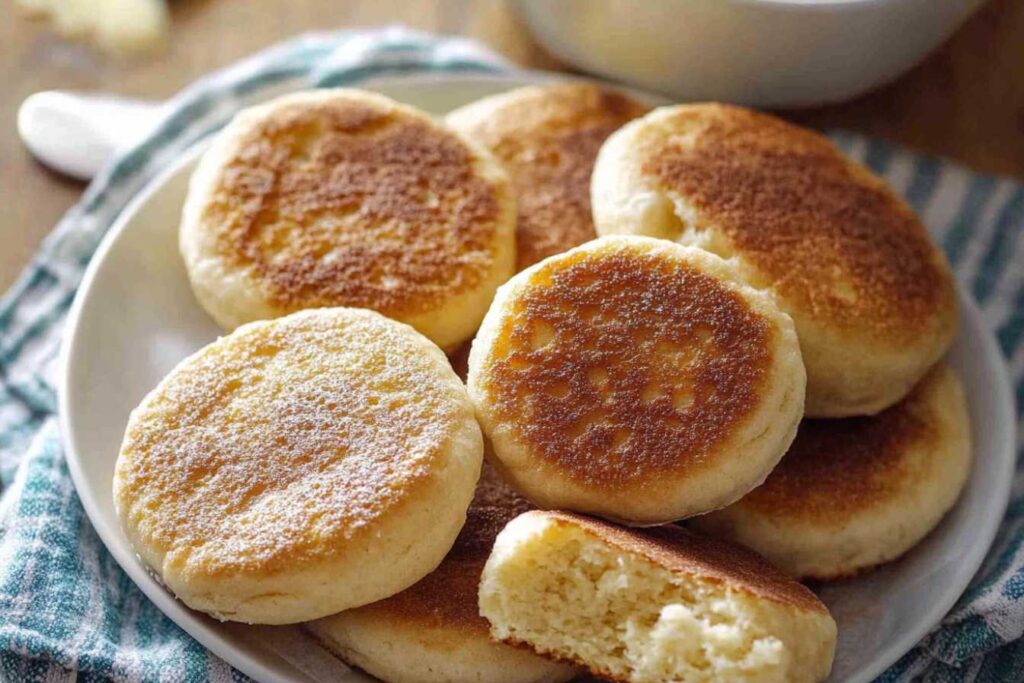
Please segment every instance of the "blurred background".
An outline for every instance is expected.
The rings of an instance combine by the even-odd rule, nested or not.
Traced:
[[[0,290],[6,288],[59,217],[79,196],[85,185],[45,169],[28,154],[16,135],[17,110],[24,98],[37,91],[55,89],[108,93],[163,100],[205,73],[300,32],[400,23],[423,30],[478,39],[519,65],[535,69],[580,70],[567,62],[564,35],[579,28],[614,51],[636,50],[619,36],[601,34],[597,21],[581,26],[588,15],[561,17],[571,28],[552,23],[539,31],[536,15],[527,16],[522,7],[532,3],[498,0],[171,0],[165,7],[160,0],[145,0],[149,13],[145,32],[104,34],[82,27],[102,5],[131,5],[136,0],[17,0],[0,4],[0,159]],[[1024,178],[1024,0],[989,0],[960,24],[976,4],[972,2],[923,61],[896,80],[841,103],[814,107],[772,107],[796,121],[824,128],[842,128],[865,133],[959,161],[981,171]],[[850,17],[839,12],[819,17],[820,24],[799,40],[843,43],[848,55],[876,51],[851,30]],[[821,5],[852,6],[895,4],[940,7],[950,0],[817,0]],[[719,16],[722,6],[740,4],[784,5],[783,10],[816,4],[811,0],[710,0]],[[657,54],[660,68],[685,73],[686,65]],[[73,5],[78,15],[54,21],[54,5]],[[912,42],[915,22],[906,15],[899,29]],[[732,57],[749,48],[747,39],[728,46]],[[641,28],[619,25],[624,37],[641,37]],[[637,5],[618,1],[619,10],[633,14]],[[647,16],[649,25],[666,24],[661,17]],[[589,63],[576,54],[569,57],[578,65]],[[885,44],[898,46],[902,40],[889,36]],[[686,41],[681,23],[678,41]],[[614,0],[595,0],[611,7]]]

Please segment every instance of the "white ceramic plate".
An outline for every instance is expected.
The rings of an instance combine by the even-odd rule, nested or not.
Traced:
[[[219,331],[194,300],[177,249],[177,229],[187,178],[197,155],[195,150],[143,190],[106,237],[90,265],[71,312],[66,331],[60,409],[69,467],[85,510],[108,549],[133,580],[171,619],[220,657],[259,681],[366,680],[364,676],[347,671],[317,649],[294,627],[260,628],[218,623],[185,607],[146,572],[121,534],[111,500],[111,476],[129,411],[179,360],[218,336]],[[869,681],[904,654],[938,622],[963,591],[985,555],[1005,510],[1014,463],[1012,402],[1005,364],[975,305],[962,294],[960,334],[948,359],[964,382],[973,424],[975,467],[959,504],[932,535],[903,560],[860,578],[825,587],[821,593],[838,620],[840,637],[832,681]],[[539,74],[510,77],[443,77],[394,79],[363,85],[438,114],[484,95],[549,78]]]

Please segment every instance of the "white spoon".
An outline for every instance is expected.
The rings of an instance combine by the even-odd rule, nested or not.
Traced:
[[[161,117],[162,107],[161,103],[111,96],[87,95],[57,91],[44,91],[30,96],[20,106],[17,123],[19,135],[30,152],[45,165],[61,173],[83,180],[89,180],[111,159],[120,151],[131,146],[143,137]]]

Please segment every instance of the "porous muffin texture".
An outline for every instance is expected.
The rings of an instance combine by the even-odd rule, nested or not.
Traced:
[[[938,365],[901,402],[875,416],[837,420],[804,420],[790,450],[763,485],[730,507],[691,520],[699,529],[738,541],[762,554],[777,566],[800,578],[829,579],[853,575],[899,557],[919,543],[942,519],[957,500],[969,474],[971,458],[970,423],[960,381],[945,364]]]
[[[692,534],[674,526],[640,530],[625,529],[570,513],[531,511],[513,520],[498,537],[480,585],[480,607],[496,638],[586,666],[597,676],[629,683],[724,681],[820,681],[829,674],[836,641],[836,625],[823,604],[806,588],[777,571],[761,558],[739,547]]]
[[[274,320],[247,324],[183,360],[131,413],[112,481],[115,509],[134,551],[184,604],[223,620],[270,624],[305,621],[387,597],[418,581],[440,563],[462,527],[482,463],[482,438],[462,384],[439,349],[412,328],[367,310],[337,308],[306,311]]]
[[[665,106],[623,127],[608,139],[598,156],[591,185],[594,219],[598,234],[644,234],[704,248],[732,261],[749,284],[769,290],[796,324],[808,377],[806,412],[811,417],[838,417],[876,413],[900,400],[948,349],[956,331],[955,283],[945,260],[910,207],[877,176],[846,157],[823,136],[748,109],[717,104]]]
[[[744,284],[726,262],[707,252],[645,237],[605,237],[549,258],[517,275],[500,289],[474,342],[469,359],[468,388],[482,426],[493,446],[493,463],[505,479],[540,507],[575,510],[637,525],[663,523],[727,505],[761,482],[788,447],[803,410],[804,372],[792,323],[765,294]]]
[[[590,180],[594,162],[601,145],[608,136],[625,123],[649,111],[649,107],[620,92],[591,83],[569,82],[550,85],[524,87],[478,100],[449,113],[445,119],[451,126],[486,145],[509,173],[517,201],[517,270],[521,270],[549,256],[568,250],[595,237],[590,202]]]
[[[193,174],[182,216],[180,246],[196,298],[217,322],[228,330],[248,321],[277,317],[303,308],[341,306],[368,308],[412,325],[443,348],[450,348],[473,335],[497,287],[513,273],[515,256],[515,201],[505,172],[488,151],[420,111],[372,93],[339,89],[296,93],[242,111],[216,138]]]

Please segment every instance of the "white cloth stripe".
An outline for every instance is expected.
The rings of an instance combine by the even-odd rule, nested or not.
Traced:
[[[941,170],[941,174],[931,198],[927,205],[921,213],[922,218],[932,234],[940,245],[955,221],[957,210],[962,204],[966,196],[970,180],[968,174],[944,165]]]
[[[985,203],[976,223],[977,228],[965,248],[964,254],[959,261],[958,272],[961,276],[961,281],[968,286],[972,284],[978,268],[980,260],[991,242],[995,228],[995,218],[1003,208],[1015,189],[1014,184],[1007,181],[1000,181]]]
[[[894,154],[885,175],[891,187],[897,191],[901,196],[906,194],[914,174],[914,159],[908,155]]]

